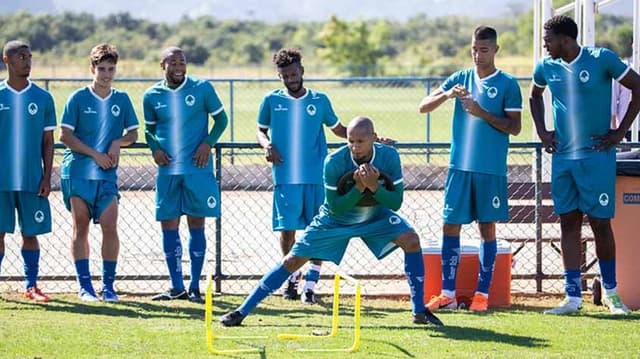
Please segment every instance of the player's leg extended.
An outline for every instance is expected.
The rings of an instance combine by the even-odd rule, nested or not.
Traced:
[[[188,246],[191,266],[190,275],[190,283],[188,292],[189,298],[192,302],[205,303],[200,293],[199,282],[205,259],[206,250],[205,223],[205,217],[199,217],[187,216],[189,230],[190,236]]]
[[[103,273],[103,291],[102,296],[104,301],[109,302],[117,302],[118,298],[114,286],[119,249],[119,238],[117,229],[118,211],[118,203],[116,198],[112,197],[110,204],[106,208],[100,215],[100,224],[103,238],[102,245]]]
[[[72,251],[78,282],[80,287],[79,292],[79,298],[84,301],[97,301],[98,299],[92,284],[89,263],[89,259],[90,251],[88,238],[89,234],[90,216],[89,210],[85,201],[81,197],[74,196],[69,199],[73,223]]]
[[[304,221],[305,227],[311,223],[313,219],[318,213],[320,207],[324,201],[324,189],[322,185],[304,185],[304,199],[302,216]],[[312,304],[316,302],[315,295],[315,287],[319,280],[322,261],[317,260],[313,260],[308,264],[308,269],[304,276],[305,282],[302,292],[301,297],[302,302],[308,304]]]
[[[494,222],[489,222],[485,223],[479,223],[479,227],[482,239],[482,242],[479,249],[479,275],[477,288],[473,298],[472,303],[469,309],[473,311],[486,311],[488,308],[488,298],[490,285],[493,275],[497,251],[497,246]]]

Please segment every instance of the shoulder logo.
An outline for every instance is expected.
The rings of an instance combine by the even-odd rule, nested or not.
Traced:
[[[111,113],[114,115],[112,116],[118,117],[120,113],[120,109],[118,105],[114,104],[111,108]]]
[[[2,103],[0,103],[0,111],[5,111],[10,110],[10,106],[8,106]]]
[[[609,198],[608,194],[604,193],[601,193],[599,197],[599,204],[604,207],[608,205],[609,203]]]
[[[45,216],[42,210],[36,210],[38,211],[34,212],[34,216],[33,217],[36,223],[41,223],[45,220]]]
[[[500,208],[501,202],[500,204],[500,200],[498,196],[494,196],[494,198],[492,200],[492,204],[493,208],[497,209]]]
[[[217,202],[215,197],[213,196],[209,196],[207,199],[207,206],[210,208],[215,208],[217,206]]]
[[[29,103],[27,108],[30,115],[35,115],[38,111],[38,107],[36,103],[32,102],[30,103]]]
[[[496,97],[498,94],[498,89],[495,87],[489,87],[487,90],[487,96],[492,99]]]
[[[97,114],[97,111],[93,109],[89,106],[83,111],[85,115],[86,114]]]
[[[548,80],[548,82],[561,82],[562,80],[563,79],[556,74],[557,73],[552,73],[551,77]]]
[[[585,83],[589,81],[590,77],[590,75],[588,71],[586,70],[581,70],[579,74],[579,78],[582,83]]]
[[[190,94],[186,96],[184,100],[186,105],[189,106],[193,106],[195,103],[195,97],[192,95]]]
[[[167,105],[162,103],[159,101],[155,104],[154,109],[156,110],[163,109],[161,108],[166,108],[167,106]]]
[[[312,104],[309,104],[306,108],[307,113],[311,116],[313,116],[315,115],[317,111],[316,107]]]
[[[283,111],[288,111],[288,108],[283,106],[281,105],[283,104],[276,104],[278,105],[274,107],[274,111],[278,112]]]

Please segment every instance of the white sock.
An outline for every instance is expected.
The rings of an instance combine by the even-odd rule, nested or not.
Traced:
[[[607,289],[603,287],[604,291],[605,289],[605,294],[608,296],[612,294],[616,294],[617,292],[617,287],[611,288],[612,289]]]
[[[442,293],[442,294],[450,298],[456,298],[456,293],[454,289],[454,291],[448,290],[444,290],[443,288]]]

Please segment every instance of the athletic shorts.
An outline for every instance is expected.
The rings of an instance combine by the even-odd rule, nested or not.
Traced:
[[[376,258],[382,259],[398,247],[394,242],[401,234],[414,230],[406,220],[390,209],[382,208],[378,214],[370,220],[352,225],[337,224],[331,220],[330,216],[319,214],[305,230],[302,235],[293,246],[290,253],[300,257],[329,261],[340,264],[350,239],[354,237],[360,237]]]
[[[611,150],[604,152],[595,152],[583,159],[566,159],[553,155],[552,160],[552,198],[554,202],[554,211],[558,214],[564,214],[577,209],[595,218],[613,218],[615,210],[615,188],[616,170],[615,151]]]
[[[319,207],[324,203],[324,189],[322,185],[306,184],[285,184],[281,185],[276,185],[273,192],[273,204],[272,225],[274,231],[293,230],[301,230],[311,223],[313,219],[319,212]]]
[[[156,181],[156,221],[175,219],[184,214],[195,217],[220,217],[220,195],[218,185],[215,176],[210,172],[195,173],[176,175],[158,175]]]
[[[445,187],[445,193],[443,215],[444,224],[468,224],[475,220],[480,223],[504,221],[509,219],[508,208],[507,178],[504,176],[449,169]]]
[[[75,179],[61,179],[61,187],[64,203],[67,210],[71,211],[71,197],[77,197],[83,200],[87,207],[90,216],[93,220],[93,223],[98,223],[102,214],[108,207],[112,203],[113,199],[119,200],[120,196],[118,192],[117,184],[113,182],[101,180]]]
[[[18,215],[19,229],[24,236],[34,236],[51,232],[52,223],[50,205],[47,197],[40,197],[37,193],[22,191],[0,191],[0,233],[13,233],[15,229],[16,211]]]

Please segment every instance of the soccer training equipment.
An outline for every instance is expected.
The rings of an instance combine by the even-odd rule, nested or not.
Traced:
[[[24,294],[25,298],[33,300],[37,302],[49,302],[50,300],[49,296],[41,292],[41,291],[37,286],[33,286],[35,287],[28,288]]]
[[[339,195],[343,195],[350,191],[355,185],[355,181],[353,179],[354,169],[344,174],[339,180],[337,186],[337,191]],[[373,196],[374,194],[367,188],[363,193],[363,198],[356,204],[359,206],[374,206],[379,203]],[[393,191],[394,187],[393,180],[386,174],[380,171],[379,175],[378,180],[379,185],[384,186],[388,191]]]
[[[616,293],[611,293],[606,295],[602,299],[604,304],[609,310],[611,314],[618,315],[628,315],[631,311],[622,302],[618,294]]]
[[[433,311],[439,309],[457,309],[457,303],[456,298],[451,298],[441,293],[440,295],[432,297],[426,306],[429,310]]]
[[[567,296],[557,307],[544,311],[544,314],[559,315],[563,315],[576,313],[582,308],[580,300],[572,300]]]

